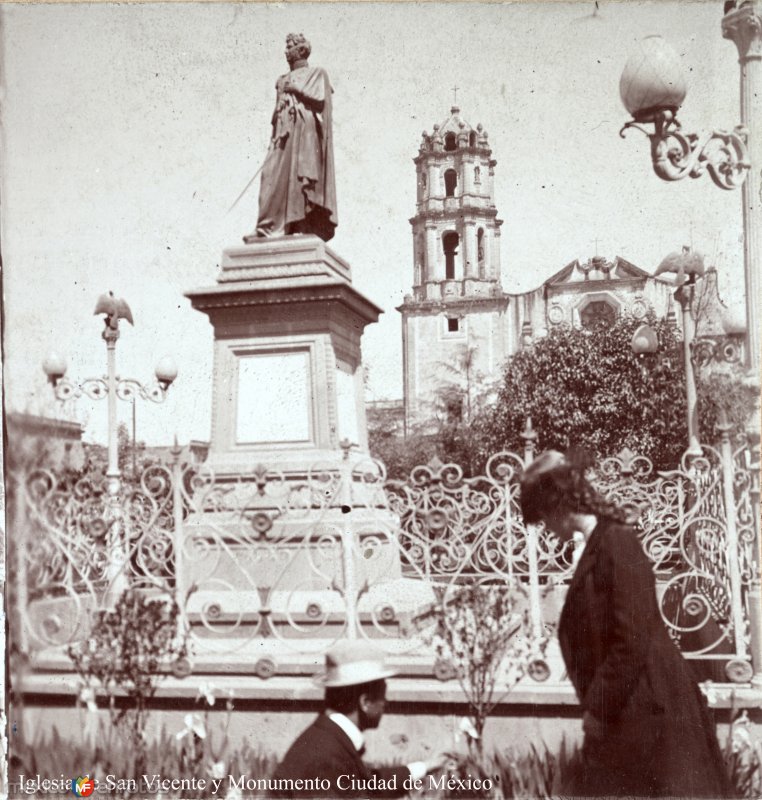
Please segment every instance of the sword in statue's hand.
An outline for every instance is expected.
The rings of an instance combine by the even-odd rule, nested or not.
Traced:
[[[289,134],[289,129],[284,133],[280,132],[277,122],[279,114],[282,110],[288,109],[289,114],[295,117],[295,112],[296,100],[292,94],[284,92],[280,103],[273,116],[273,137],[270,144],[270,148],[274,147],[276,142],[280,140],[285,141]],[[231,212],[239,202],[249,189],[261,172],[265,164],[266,158],[231,206],[227,213]]]
[[[264,166],[265,162],[263,162],[257,170],[231,206],[228,210],[228,214],[233,210],[249,189],[261,172]]]

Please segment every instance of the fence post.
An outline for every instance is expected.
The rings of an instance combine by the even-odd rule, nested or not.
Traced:
[[[130,582],[126,574],[129,556],[125,542],[124,510],[123,503],[124,497],[121,480],[118,476],[107,476],[107,511],[109,523],[107,538],[107,551],[108,565],[106,573],[108,582],[103,598],[104,608],[113,609],[121,596],[129,587]]]
[[[720,410],[718,429],[721,435],[721,457],[723,490],[727,538],[728,568],[731,598],[731,616],[734,633],[734,646],[736,656],[741,657],[746,654],[744,639],[744,621],[742,591],[739,558],[739,546],[736,522],[736,508],[734,488],[734,462],[730,434],[731,426],[728,422],[725,412]]]
[[[6,541],[13,547],[15,562],[7,579],[16,589],[10,594],[8,612],[15,625],[11,627],[8,644],[14,646],[16,650],[26,656],[29,651],[27,624],[29,607],[27,547],[29,532],[26,523],[32,516],[27,509],[27,474],[23,471],[16,477],[9,472],[7,474],[7,481],[16,481],[15,497],[12,505],[13,513],[9,516],[6,531]]]
[[[509,472],[503,479],[504,526],[505,524],[505,533],[507,538],[508,566],[508,576],[512,580],[514,571],[514,563],[513,552],[514,546],[512,524],[511,493],[511,483],[509,477]]]
[[[530,617],[533,635],[537,639],[542,637],[543,630],[542,613],[539,580],[538,553],[538,526],[525,524],[528,567],[530,612]],[[533,461],[537,435],[533,429],[531,417],[527,416],[525,427],[520,436],[524,442],[524,468],[528,467]]]
[[[352,640],[358,638],[357,599],[358,591],[355,558],[355,546],[353,525],[351,520],[353,507],[352,486],[352,468],[349,458],[351,443],[345,438],[340,444],[343,453],[339,471],[340,485],[339,489],[340,509],[342,516],[342,527],[341,531],[342,547],[342,558],[345,606],[346,610],[346,638]]]
[[[762,587],[760,581],[760,570],[762,566],[760,534],[760,475],[759,442],[749,449],[751,457],[747,468],[750,473],[751,485],[750,490],[751,506],[754,529],[754,535],[751,583],[748,598],[748,608],[750,628],[752,667],[753,669],[752,686],[758,689],[762,688]]]
[[[173,517],[174,534],[173,539],[174,561],[174,595],[178,610],[178,635],[182,636],[186,631],[187,620],[185,602],[184,545],[183,492],[182,488],[183,472],[181,461],[182,450],[176,439],[171,450]]]
[[[762,689],[762,616],[759,609],[762,604],[762,588],[759,575],[759,562],[757,557],[755,567],[756,573],[752,578],[751,584],[748,595],[749,603],[749,615],[751,647],[751,654],[753,674],[751,683],[754,688]],[[760,508],[757,501],[757,508]]]
[[[526,468],[532,463],[536,444],[537,435],[533,428],[531,416],[527,416],[525,426],[519,437],[524,441],[524,467]]]

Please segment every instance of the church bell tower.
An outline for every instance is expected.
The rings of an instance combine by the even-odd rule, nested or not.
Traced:
[[[487,134],[480,123],[474,129],[460,116],[460,108],[453,106],[447,119],[441,125],[435,124],[431,134],[424,131],[416,159],[416,215],[410,219],[413,236],[413,287],[398,310],[402,313],[405,422],[407,432],[443,413],[449,416],[467,414],[474,394],[479,391],[478,382],[495,376],[506,355],[504,315],[509,302],[501,287],[500,250],[500,225],[494,200],[494,161]],[[461,407],[442,408],[442,388],[448,386],[462,395]]]

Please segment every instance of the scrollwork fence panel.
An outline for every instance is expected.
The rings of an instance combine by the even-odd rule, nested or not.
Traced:
[[[498,453],[489,460],[482,476],[466,477],[458,465],[435,462],[415,468],[406,481],[386,480],[383,464],[349,458],[348,450],[333,463],[317,464],[296,477],[262,465],[237,477],[216,476],[202,465],[167,464],[149,467],[114,498],[104,477],[62,475],[43,469],[19,477],[22,530],[16,532],[24,625],[35,647],[59,646],[86,634],[89,616],[126,587],[175,598],[198,658],[245,657],[265,646],[284,652],[315,654],[340,637],[367,637],[392,653],[425,653],[432,612],[443,595],[467,584],[505,584],[516,579],[526,584],[535,634],[552,626],[575,561],[575,545],[564,545],[541,527],[523,525],[517,491],[528,454]],[[590,474],[599,491],[634,516],[644,550],[654,565],[661,611],[670,632],[689,658],[737,661],[735,677],[746,677],[750,650],[749,587],[758,576],[755,476],[746,447],[732,447],[727,436],[718,449],[704,447],[701,456],[686,456],[675,470],[656,473],[648,460],[629,451],[601,461]]]

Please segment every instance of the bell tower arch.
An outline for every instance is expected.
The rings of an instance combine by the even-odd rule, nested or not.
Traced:
[[[444,123],[434,125],[431,133],[423,132],[417,156],[413,160],[416,172],[416,213],[411,219],[413,246],[412,290],[399,308],[403,318],[403,359],[406,426],[409,430],[432,414],[438,389],[450,363],[466,357],[478,363],[480,374],[490,375],[496,372],[505,357],[503,316],[508,304],[508,296],[502,292],[500,256],[500,221],[494,199],[494,174],[496,165],[486,132],[480,123],[475,128],[462,118],[458,107],[454,105]]]

